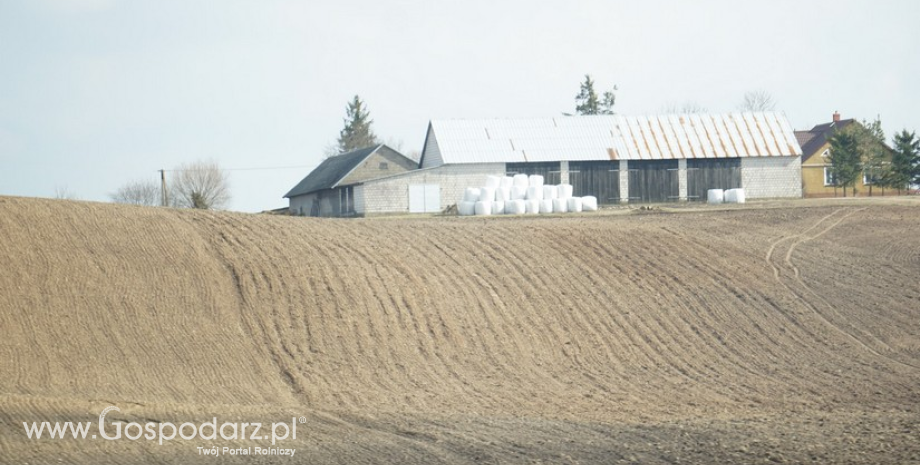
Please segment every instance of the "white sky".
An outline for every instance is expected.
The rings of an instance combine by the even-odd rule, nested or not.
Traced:
[[[540,117],[572,112],[579,84],[587,72],[593,76],[600,91],[618,84],[616,112],[628,115],[655,114],[668,104],[694,102],[715,113],[735,110],[745,91],[761,89],[771,93],[797,130],[828,121],[836,109],[846,118],[870,119],[880,115],[888,136],[901,129],[920,130],[920,1],[550,1],[376,1],[0,0],[0,195],[52,197],[56,188],[65,188],[83,200],[107,201],[107,194],[131,179],[158,179],[157,170],[200,159],[214,159],[227,169],[306,165],[292,169],[231,172],[234,211],[258,211],[288,205],[282,196],[321,160],[324,148],[336,140],[348,99],[358,93],[369,105],[377,135],[408,151],[420,151],[429,118]]]

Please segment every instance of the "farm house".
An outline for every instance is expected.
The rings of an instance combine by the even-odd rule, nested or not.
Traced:
[[[479,186],[487,175],[536,174],[544,176],[547,184],[572,184],[576,196],[595,196],[601,204],[688,201],[706,200],[707,189],[744,188],[748,198],[801,198],[801,150],[792,128],[784,116],[778,113],[739,113],[714,115],[702,114],[629,117],[617,115],[514,119],[430,120],[419,169],[383,178],[367,180],[355,185],[355,210],[359,215],[395,212],[424,212],[439,211],[457,202],[466,186]]]

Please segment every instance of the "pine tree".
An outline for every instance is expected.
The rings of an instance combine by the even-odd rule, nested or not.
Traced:
[[[614,86],[613,90],[604,92],[602,98],[599,97],[594,88],[594,82],[589,75],[585,75],[585,80],[581,85],[580,91],[576,98],[576,112],[581,115],[609,115],[614,114],[613,109],[615,102],[615,92],[618,88]]]
[[[373,122],[370,118],[370,114],[365,104],[358,95],[355,95],[352,101],[348,103],[346,110],[346,118],[344,118],[345,127],[341,130],[337,143],[337,149],[339,154],[349,152],[354,150],[379,144],[379,140],[372,130],[371,126]]]
[[[830,157],[831,169],[836,185],[843,187],[844,197],[846,197],[846,190],[847,186],[854,186],[855,193],[855,183],[862,170],[859,147],[857,138],[850,131],[839,131],[832,136],[829,141],[831,146],[830,151]]]
[[[889,182],[891,187],[898,189],[899,193],[911,183],[920,181],[920,169],[917,168],[920,163],[920,140],[917,139],[915,132],[909,132],[905,129],[894,136],[894,153],[892,157]]]

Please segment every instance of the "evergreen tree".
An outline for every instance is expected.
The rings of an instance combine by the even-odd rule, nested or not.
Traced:
[[[847,194],[845,189],[849,186],[854,186],[854,194],[855,192],[855,183],[862,171],[859,147],[857,138],[849,131],[839,131],[832,136],[829,141],[831,146],[829,160],[831,164],[831,171],[836,185],[842,187],[844,192],[844,198]]]
[[[890,165],[888,150],[884,145],[885,137],[879,118],[872,122],[864,120],[861,124],[851,124],[844,129],[845,132],[850,132],[856,139],[865,176],[868,183],[869,193],[871,197],[874,186],[887,187],[887,182],[890,178],[888,172]]]
[[[376,145],[380,143],[377,137],[373,132],[371,126],[373,122],[365,104],[358,95],[355,95],[352,101],[348,103],[344,120],[345,126],[340,132],[337,142],[337,148],[338,154],[349,152],[358,149]]]
[[[581,85],[580,91],[576,98],[576,112],[581,115],[609,115],[614,114],[613,109],[615,102],[615,96],[616,86],[610,91],[606,91],[600,99],[594,88],[594,82],[589,75],[585,75],[585,80]]]
[[[920,182],[920,154],[920,140],[917,139],[915,132],[909,132],[905,129],[894,136],[894,153],[892,157],[890,175],[890,187],[898,189],[899,193],[902,189],[907,188],[911,182]]]

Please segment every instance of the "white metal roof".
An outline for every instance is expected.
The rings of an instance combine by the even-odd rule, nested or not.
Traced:
[[[563,116],[552,118],[455,120],[432,120],[430,127],[444,164],[597,160],[634,160],[784,156],[802,155],[791,125],[781,113],[758,113],[666,115],[636,117],[615,115],[603,116]]]

